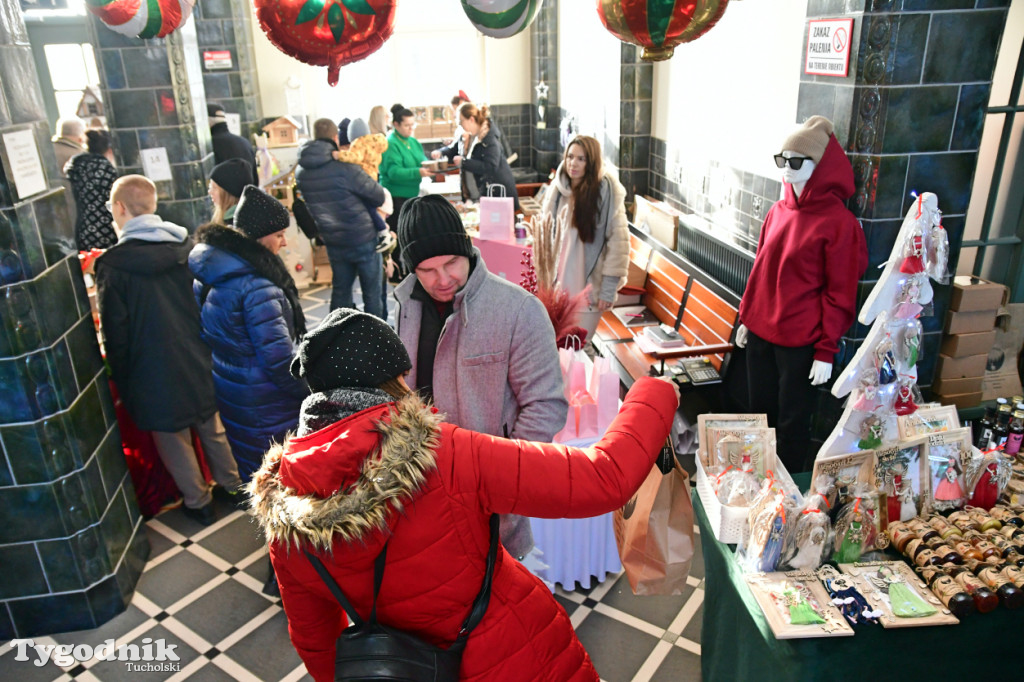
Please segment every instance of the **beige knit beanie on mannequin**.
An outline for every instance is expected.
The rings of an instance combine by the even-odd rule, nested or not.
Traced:
[[[782,146],[782,151],[792,151],[811,158],[816,164],[820,162],[828,143],[830,137],[833,131],[833,123],[823,116],[815,115],[806,120],[801,128],[792,133],[785,141]]]

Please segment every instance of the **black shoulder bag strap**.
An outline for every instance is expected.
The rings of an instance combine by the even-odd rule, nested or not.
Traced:
[[[491,590],[494,566],[496,559],[499,534],[499,516],[493,513],[490,518],[490,541],[485,576],[480,590],[474,601],[470,612],[451,648],[461,650],[465,645],[469,635],[482,619],[487,611]],[[319,575],[342,607],[353,625],[362,626],[364,622],[348,600],[319,557],[305,550],[306,555]],[[374,594],[369,623],[376,623],[376,604],[384,573],[388,541],[374,561]]]

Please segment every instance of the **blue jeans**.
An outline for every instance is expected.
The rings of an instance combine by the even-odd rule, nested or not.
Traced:
[[[355,279],[358,275],[362,294],[364,312],[386,320],[387,313],[382,304],[382,257],[375,251],[376,245],[375,240],[356,247],[343,247],[327,245],[328,258],[332,269],[332,293],[330,307],[332,311],[341,307],[354,308],[352,290]]]

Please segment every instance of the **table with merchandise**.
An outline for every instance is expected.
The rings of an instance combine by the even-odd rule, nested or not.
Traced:
[[[907,680],[970,679],[980,674],[1007,673],[1017,670],[1011,644],[1024,629],[1024,610],[1010,610],[1002,604],[989,613],[970,613],[958,624],[933,627],[884,628],[877,624],[857,625],[854,636],[795,639],[777,639],[734,554],[734,547],[717,540],[702,499],[694,496],[695,514],[701,537],[706,576],[702,632],[702,674],[704,680],[748,680],[769,681],[893,679]],[[797,474],[792,479],[802,491],[810,486],[810,474]],[[885,559],[900,560],[900,555],[888,548]]]

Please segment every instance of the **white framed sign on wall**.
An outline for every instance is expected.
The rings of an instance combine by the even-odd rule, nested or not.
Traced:
[[[805,63],[805,74],[844,77],[848,76],[853,30],[853,18],[847,19],[817,19],[808,21],[808,38]]]

